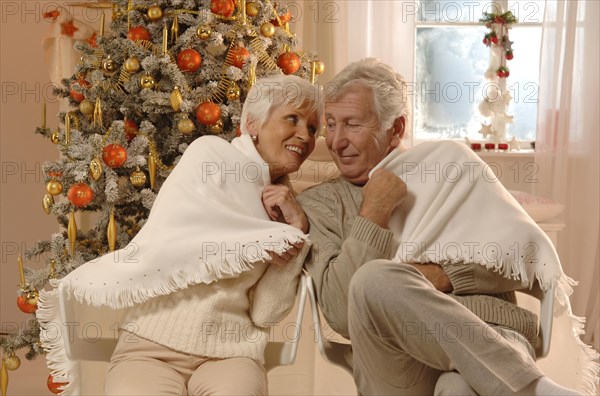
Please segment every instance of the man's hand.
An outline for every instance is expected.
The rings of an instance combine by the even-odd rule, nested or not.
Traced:
[[[296,200],[288,187],[283,185],[273,184],[265,187],[263,191],[262,198],[263,204],[270,218],[275,221],[286,223],[299,229],[307,234],[309,226],[308,220],[303,210]]]
[[[448,276],[441,266],[437,264],[433,263],[418,264],[416,263],[409,263],[413,266],[428,280],[429,280],[438,291],[445,292],[449,292],[453,291],[453,286]]]
[[[403,180],[392,172],[383,169],[379,169],[374,172],[369,180],[362,189],[363,201],[359,214],[360,216],[369,220],[383,228],[389,228],[389,220],[394,209],[400,205],[407,194],[407,187]]]

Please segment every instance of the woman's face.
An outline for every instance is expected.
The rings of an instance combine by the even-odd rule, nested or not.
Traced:
[[[313,150],[315,146],[315,138],[318,128],[318,114],[307,108],[298,108],[284,104],[275,108],[267,122],[261,127],[250,121],[247,129],[251,135],[257,136],[256,148],[261,156],[269,165],[271,180],[275,181],[282,176],[296,171]]]

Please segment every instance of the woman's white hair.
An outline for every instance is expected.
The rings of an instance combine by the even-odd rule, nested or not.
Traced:
[[[402,75],[398,74],[391,66],[376,58],[365,58],[348,65],[331,80],[325,87],[325,102],[336,102],[352,88],[360,85],[372,89],[375,109],[379,120],[382,131],[386,131],[393,126],[395,120],[401,116],[405,117],[405,128],[403,141],[409,136],[411,107],[407,93],[407,85]]]
[[[259,79],[250,89],[243,106],[240,124],[240,129],[242,134],[248,133],[248,122],[251,120],[257,123],[260,129],[268,122],[272,112],[277,106],[284,105],[290,105],[296,108],[305,108],[317,113],[319,125],[317,131],[322,123],[323,103],[322,87],[312,84],[307,80],[294,75],[277,74]]]

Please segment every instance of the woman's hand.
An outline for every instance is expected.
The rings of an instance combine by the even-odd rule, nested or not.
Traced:
[[[262,198],[263,204],[270,218],[275,221],[286,223],[299,229],[307,234],[309,226],[308,220],[303,210],[296,200],[288,187],[283,185],[273,184],[265,187],[263,191]]]
[[[268,252],[272,259],[271,263],[276,265],[282,267],[297,256],[302,248],[305,242],[301,241],[292,245],[292,247],[285,252],[281,254],[277,254],[273,252]]]

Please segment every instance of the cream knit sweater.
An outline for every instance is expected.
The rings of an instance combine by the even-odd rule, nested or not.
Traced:
[[[121,327],[139,336],[177,351],[193,355],[219,358],[238,357],[247,357],[264,363],[264,350],[269,339],[269,327],[281,321],[294,306],[299,277],[309,244],[306,243],[300,254],[283,267],[263,262],[255,264],[253,269],[245,272],[234,278],[222,279],[213,283],[195,285],[174,293],[152,299],[129,310]]]

